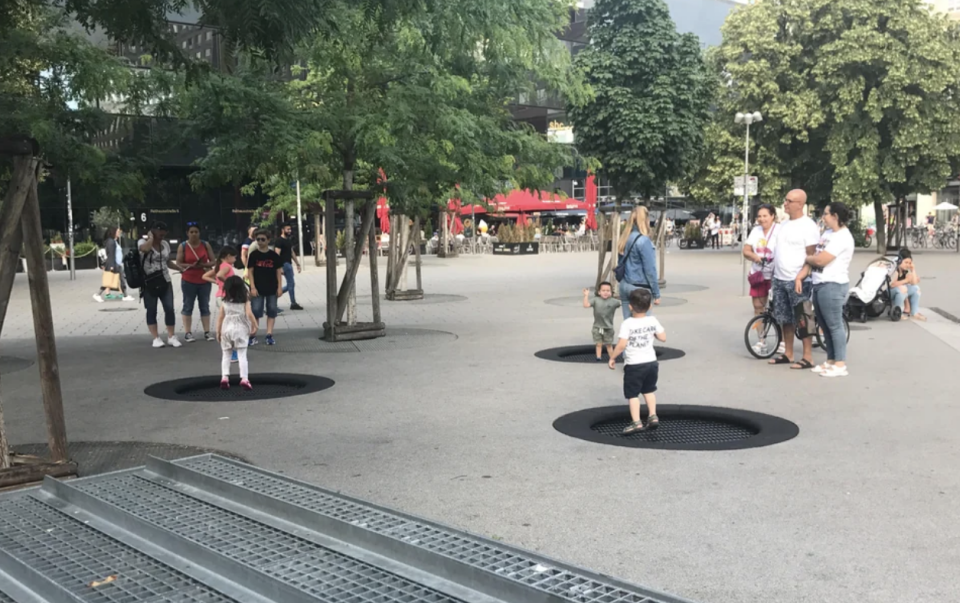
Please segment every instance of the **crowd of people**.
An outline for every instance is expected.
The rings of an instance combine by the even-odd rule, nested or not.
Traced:
[[[92,297],[101,304],[105,294],[118,289],[126,301],[136,301],[128,295],[125,264],[139,274],[139,291],[146,313],[146,321],[154,348],[175,347],[200,340],[219,341],[223,351],[223,387],[229,387],[228,375],[231,363],[240,364],[241,385],[250,390],[245,349],[258,343],[259,321],[266,315],[265,345],[277,345],[272,332],[279,311],[278,300],[285,295],[289,296],[291,310],[304,310],[296,301],[296,274],[302,270],[300,259],[292,242],[292,226],[281,227],[279,235],[275,240],[270,230],[251,227],[240,250],[224,245],[216,255],[209,243],[200,238],[200,225],[194,222],[187,223],[187,238],[173,249],[167,240],[168,226],[158,220],[138,243],[136,251],[125,256],[119,242],[122,232],[117,228],[108,229],[105,240],[104,275],[100,291]],[[176,333],[177,317],[172,272],[180,275],[182,342]],[[211,325],[211,298],[214,288],[218,314],[215,329]],[[202,336],[194,335],[194,309],[199,311]],[[159,309],[163,311],[166,340],[161,336],[159,324]]]

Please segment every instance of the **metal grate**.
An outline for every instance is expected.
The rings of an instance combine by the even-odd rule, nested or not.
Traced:
[[[595,349],[596,348],[584,346],[585,347],[570,348],[569,351],[562,352],[557,355],[560,360],[568,362],[593,363],[597,363]],[[602,363],[609,363],[609,358],[604,347],[602,354]],[[624,358],[622,354],[616,361],[619,365],[624,362]]]
[[[583,296],[570,296],[568,297],[563,297],[548,299],[544,301],[545,304],[564,307],[573,307],[582,308]],[[687,303],[686,299],[674,297],[661,297],[661,304],[652,308],[655,313],[657,308],[683,305]]]
[[[28,496],[0,501],[0,548],[84,602],[95,603],[127,603],[143,601],[168,601],[214,603],[229,603],[233,600],[170,568],[36,499]],[[116,574],[117,580],[95,588],[89,586],[92,582],[102,580]]]
[[[553,567],[524,555],[460,533],[443,529],[338,497],[320,490],[255,471],[215,457],[197,457],[174,462],[178,465],[337,520],[342,521],[464,563],[474,567],[578,603],[658,603],[655,599],[592,579],[569,570]]]
[[[596,364],[602,364],[597,362],[595,345],[588,346],[570,346],[543,350],[536,352],[535,356],[542,359],[561,362]],[[685,352],[678,349],[661,346],[654,346],[658,361],[666,361],[685,357]],[[604,345],[601,354],[603,365],[610,360]],[[621,355],[617,359],[617,363],[622,364],[625,358]]]
[[[741,425],[715,420],[660,417],[660,427],[655,430],[640,432],[627,435],[621,433],[629,424],[629,418],[625,418],[605,420],[591,425],[591,429],[605,436],[627,440],[676,444],[711,444],[742,440],[755,436],[759,431]]]
[[[98,311],[102,312],[126,312],[137,311],[139,308],[125,307],[120,307],[116,308],[105,308]]]
[[[77,488],[117,507],[130,514],[282,581],[293,584],[324,602],[335,603],[411,603],[419,600],[434,603],[454,603],[458,600],[371,565],[176,491],[137,475],[127,474],[96,481],[76,482]],[[331,588],[337,588],[343,596],[333,596]]]

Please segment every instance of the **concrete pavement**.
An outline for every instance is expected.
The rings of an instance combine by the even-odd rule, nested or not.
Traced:
[[[688,356],[662,365],[659,401],[735,407],[777,414],[800,425],[798,438],[773,447],[727,452],[670,452],[606,447],[562,436],[550,427],[555,418],[581,408],[620,403],[620,374],[602,366],[553,363],[533,358],[538,349],[589,342],[590,311],[544,303],[577,294],[593,280],[597,257],[591,254],[427,259],[424,274],[426,292],[466,296],[466,301],[442,304],[383,303],[389,325],[437,329],[458,335],[433,347],[353,354],[251,354],[252,372],[315,372],[337,380],[334,388],[312,396],[238,404],[167,402],[145,397],[143,387],[156,381],[218,372],[217,344],[200,342],[178,349],[151,350],[141,312],[105,313],[91,300],[99,275],[82,273],[76,283],[51,275],[69,434],[73,440],[145,440],[223,448],[290,475],[706,603],[960,601],[960,523],[956,509],[960,493],[960,408],[955,400],[960,378],[960,326],[927,310],[928,324],[874,320],[851,335],[849,378],[829,380],[756,361],[745,350],[742,331],[751,313],[749,300],[740,297],[740,266],[734,253],[671,250],[667,258],[667,295],[688,302],[655,311],[667,329],[669,346],[683,349]],[[44,440],[37,370],[33,367],[2,376],[4,410],[14,444]],[[936,306],[960,316],[957,256],[929,253],[917,257],[926,307]],[[289,330],[318,329],[323,320],[323,271],[312,267],[298,279],[298,300],[308,311],[283,314],[276,331],[280,346]],[[0,354],[33,358],[32,328],[25,281],[18,277]],[[673,294],[670,284],[701,285],[707,290]],[[855,275],[875,255],[857,253]]]

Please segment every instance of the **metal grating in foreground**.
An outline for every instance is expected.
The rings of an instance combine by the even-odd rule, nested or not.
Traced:
[[[681,599],[612,579],[532,553],[344,496],[213,454],[170,462],[152,458],[146,467],[65,482],[48,479],[41,488],[0,495],[0,603],[42,600],[100,603],[219,602],[428,603],[683,603]]]

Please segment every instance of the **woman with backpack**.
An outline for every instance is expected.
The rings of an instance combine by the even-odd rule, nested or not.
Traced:
[[[215,337],[210,330],[210,311],[209,304],[212,285],[204,279],[204,274],[217,264],[211,246],[200,238],[200,228],[198,222],[187,222],[187,240],[180,244],[177,250],[177,264],[182,272],[181,288],[183,297],[182,308],[182,318],[185,335],[184,342],[191,343],[197,341],[192,332],[192,316],[195,303],[199,305],[202,326],[204,331],[204,338],[208,341],[214,341]]]
[[[179,267],[171,256],[170,244],[164,240],[168,231],[166,224],[162,222],[155,222],[147,236],[139,245],[140,257],[143,275],[143,280],[140,288],[146,310],[148,328],[153,338],[153,348],[162,348],[168,345],[178,349],[182,345],[175,334],[176,315],[174,306],[173,289],[171,284],[170,269],[179,270]],[[158,302],[162,305],[165,317],[165,324],[168,336],[166,344],[160,338],[157,323],[157,308]]]
[[[651,239],[648,212],[645,206],[636,206],[633,211],[620,237],[618,245],[619,260],[616,272],[624,320],[632,316],[629,304],[630,293],[639,287],[651,291],[654,305],[659,305],[661,296],[658,280],[655,249]]]

